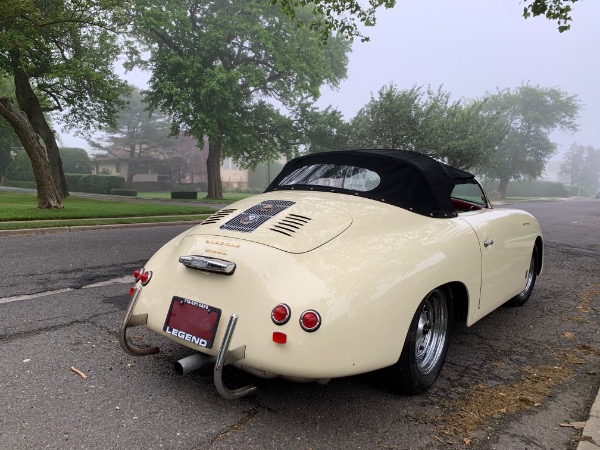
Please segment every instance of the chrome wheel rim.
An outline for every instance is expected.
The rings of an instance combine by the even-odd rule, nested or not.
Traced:
[[[520,296],[524,296],[528,292],[532,285],[534,276],[535,268],[535,264],[534,257],[532,257],[526,278],[526,282],[524,290],[518,295]]]
[[[433,291],[422,305],[417,328],[415,346],[416,366],[420,373],[424,375],[429,374],[438,364],[442,356],[447,337],[448,323],[448,311],[445,297],[441,291]]]

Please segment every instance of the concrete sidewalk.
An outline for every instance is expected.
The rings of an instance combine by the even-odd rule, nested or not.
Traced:
[[[582,437],[576,450],[596,450],[600,449],[600,389],[595,401],[591,408],[589,417],[583,430]]]

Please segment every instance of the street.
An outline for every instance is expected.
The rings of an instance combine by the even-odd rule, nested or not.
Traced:
[[[5,449],[144,449],[299,448],[427,449],[462,448],[491,449],[575,449],[581,432],[574,424],[586,420],[600,383],[600,199],[519,204],[514,206],[534,213],[543,227],[545,242],[545,268],[528,303],[522,308],[502,307],[469,328],[456,322],[446,364],[434,387],[425,395],[410,397],[397,395],[380,386],[377,373],[332,380],[328,385],[299,384],[278,380],[260,380],[227,367],[228,385],[239,386],[249,381],[258,386],[257,394],[236,401],[222,399],[213,386],[212,371],[200,371],[181,377],[174,373],[172,363],[192,351],[135,328],[129,335],[147,344],[156,343],[162,348],[158,355],[136,358],[123,353],[117,341],[117,327],[129,300],[130,275],[168,240],[185,230],[185,226],[79,231],[43,235],[0,236],[0,401],[0,441]]]

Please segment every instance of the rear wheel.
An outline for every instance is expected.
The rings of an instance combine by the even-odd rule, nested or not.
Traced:
[[[529,268],[526,274],[525,288],[517,295],[511,299],[506,303],[507,306],[518,307],[523,306],[527,301],[530,297],[534,287],[537,275],[537,250],[534,248],[531,259]]]
[[[414,315],[398,362],[388,369],[387,378],[391,387],[400,392],[410,394],[419,394],[431,387],[442,369],[448,349],[451,324],[453,319],[453,307],[450,293],[445,289],[438,288],[431,291],[418,307]]]

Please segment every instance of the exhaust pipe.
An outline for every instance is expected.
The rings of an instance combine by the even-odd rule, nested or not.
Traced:
[[[185,375],[203,367],[209,366],[214,364],[216,360],[216,357],[203,354],[204,353],[196,353],[184,358],[179,360],[174,363],[174,368],[175,372],[179,375]]]

